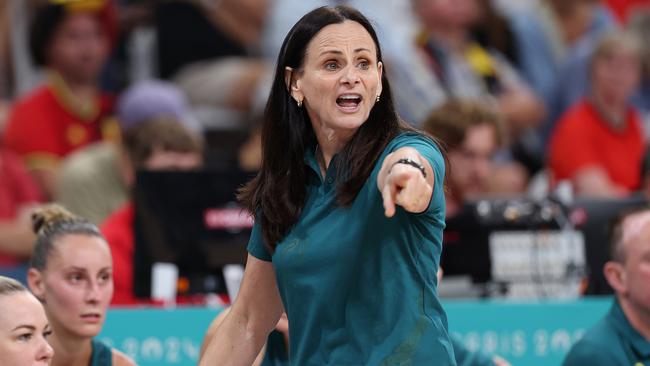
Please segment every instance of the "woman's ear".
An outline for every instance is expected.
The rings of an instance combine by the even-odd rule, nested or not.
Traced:
[[[291,84],[292,80],[293,68],[286,66],[285,68],[284,77],[285,85],[287,89],[287,91],[291,91]]]
[[[382,87],[383,66],[383,63],[380,61],[379,61],[377,66],[378,70],[378,74],[379,80],[377,88],[377,93],[376,91],[377,96],[380,96],[383,88]]]
[[[296,70],[292,68],[287,66],[285,69],[285,84],[289,92],[295,101],[301,106],[304,98],[304,96],[301,91],[300,86],[300,81],[297,74]]]
[[[29,268],[27,275],[27,279],[28,285],[31,291],[34,295],[39,301],[44,302],[44,285],[42,273],[38,270],[34,268]]]
[[[617,294],[625,294],[627,291],[627,286],[625,272],[622,264],[614,261],[608,261],[605,265],[603,270],[604,274],[607,281]]]

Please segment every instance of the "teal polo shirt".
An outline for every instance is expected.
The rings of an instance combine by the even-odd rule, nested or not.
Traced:
[[[581,366],[585,365],[594,366],[650,366],[650,342],[644,338],[630,325],[617,300],[615,300],[608,314],[584,335],[570,350],[564,361],[563,366]]]
[[[274,329],[267,338],[265,356],[262,362],[261,366],[289,366],[289,360],[286,348],[286,343],[284,337],[284,335],[280,332]]]
[[[443,188],[444,160],[437,146],[427,138],[417,133],[402,133],[388,144],[369,177],[350,207],[341,207],[336,202],[336,156],[323,178],[311,148],[304,157],[307,168],[306,199],[302,215],[271,256],[264,247],[259,226],[255,223],[248,248],[249,253],[262,260],[272,261],[276,274],[278,287],[290,324],[290,360],[292,365],[308,366],[341,365],[351,366],[372,365],[455,365],[453,350],[447,331],[447,319],[438,299],[436,274],[442,247],[445,208]],[[394,218],[385,218],[381,195],[376,183],[381,164],[387,154],[405,146],[415,147],[430,163],[435,173],[435,186],[430,205],[422,214],[409,213],[398,207]]]
[[[464,344],[461,339],[451,334],[450,338],[454,349],[455,359],[457,366],[496,366],[491,357],[480,351],[470,351]],[[286,345],[283,334],[277,331],[273,331],[268,337],[265,356],[261,366],[289,366],[289,360],[286,351]]]

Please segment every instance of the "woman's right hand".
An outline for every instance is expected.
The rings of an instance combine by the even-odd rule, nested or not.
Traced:
[[[377,187],[381,193],[386,217],[392,217],[395,213],[396,209],[396,205],[402,206],[407,212],[418,213],[424,211],[428,206],[432,196],[434,181],[434,173],[429,162],[414,148],[406,146],[401,148],[386,156],[382,164],[377,180]],[[409,164],[401,164],[399,159],[412,161],[422,167],[423,171]]]

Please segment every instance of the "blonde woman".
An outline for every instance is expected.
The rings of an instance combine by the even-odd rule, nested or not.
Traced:
[[[41,304],[22,284],[10,278],[0,276],[0,365],[24,366],[49,365],[53,355],[53,350],[46,340],[51,334],[50,325]]]

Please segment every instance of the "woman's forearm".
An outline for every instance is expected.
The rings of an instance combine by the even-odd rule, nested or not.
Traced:
[[[233,313],[229,313],[217,329],[214,335],[210,341],[199,364],[201,366],[223,365],[224,366],[250,366],[254,362],[265,342],[267,336],[263,331],[255,330],[249,325],[250,321],[248,321],[243,317]]]

